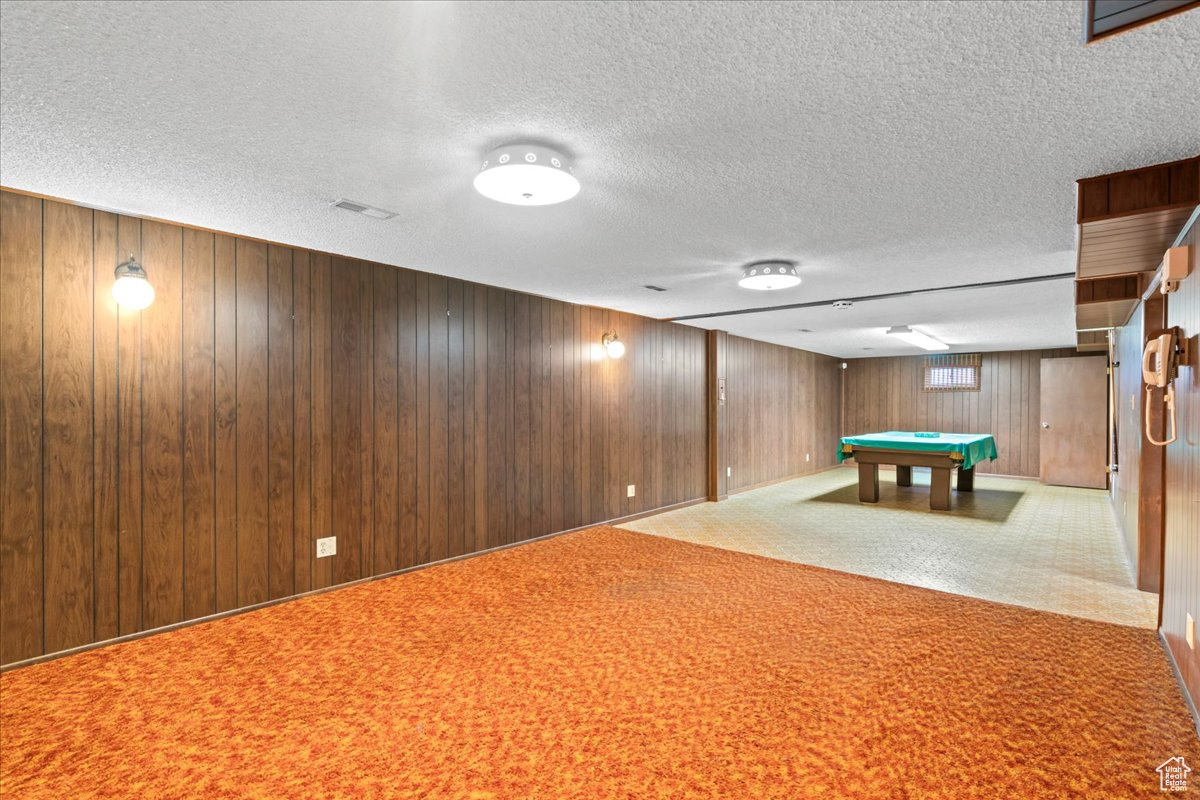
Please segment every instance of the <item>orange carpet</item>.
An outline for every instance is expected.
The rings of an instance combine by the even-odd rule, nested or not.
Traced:
[[[1200,769],[1196,733],[1153,633],[997,604],[608,528],[598,528],[5,673],[0,678],[0,790],[6,798],[547,798],[1124,798],[1161,796],[1155,766],[1180,754]]]

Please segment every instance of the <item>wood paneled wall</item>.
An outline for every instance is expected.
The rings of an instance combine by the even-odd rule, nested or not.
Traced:
[[[851,359],[845,372],[844,435],[891,430],[924,430],[967,433],[991,433],[996,437],[999,459],[978,465],[977,472],[1032,477],[1040,474],[1039,438],[1040,359],[1080,355],[1073,349],[991,352],[982,354],[981,387],[977,392],[925,392],[921,391],[923,356]]]
[[[723,367],[726,384],[724,455],[720,469],[729,468],[725,491],[734,492],[767,483],[810,473],[836,465],[839,423],[840,359],[729,335],[724,337],[725,353]]]
[[[1116,389],[1116,405],[1118,424],[1118,471],[1111,476],[1111,495],[1114,511],[1124,539],[1127,555],[1134,568],[1138,587],[1144,591],[1159,592],[1161,577],[1164,498],[1163,485],[1165,462],[1165,449],[1146,441],[1144,429],[1144,388],[1141,371],[1142,348],[1147,332],[1164,328],[1164,302],[1158,298],[1139,304],[1128,323],[1115,331]],[[1151,406],[1151,424],[1155,426],[1156,438],[1163,439],[1161,404]]]
[[[1190,649],[1185,639],[1185,620],[1188,613],[1200,624],[1200,372],[1199,355],[1191,366],[1181,366],[1176,383],[1178,439],[1166,448],[1166,500],[1161,631],[1180,671],[1195,708],[1200,702],[1200,631],[1197,632],[1197,649]],[[1193,227],[1184,243],[1191,245],[1191,274],[1167,300],[1167,321],[1169,326],[1179,326],[1190,340],[1194,353],[1200,353],[1200,231]]]
[[[705,331],[394,268],[3,192],[0,196],[0,414],[4,422],[0,480],[0,664],[555,532],[705,497]],[[146,265],[158,299],[141,314],[117,310],[110,293],[114,266],[131,252]],[[616,330],[629,349],[619,362],[595,357],[604,331]],[[314,539],[335,534],[338,555],[316,560]]]

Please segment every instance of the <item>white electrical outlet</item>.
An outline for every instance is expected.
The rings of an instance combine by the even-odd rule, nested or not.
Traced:
[[[627,497],[632,498],[636,496],[636,489],[635,485],[627,485]]]
[[[1185,633],[1187,643],[1190,649],[1195,649],[1195,621],[1192,615],[1189,612],[1186,616],[1186,622]]]
[[[731,477],[732,473],[732,468],[727,466],[727,477]]]
[[[810,453],[806,453],[805,456],[805,461],[808,462],[810,461]]]
[[[321,558],[336,555],[337,550],[336,545],[336,537],[331,536],[323,538],[317,539],[316,544],[316,554],[317,558]]]

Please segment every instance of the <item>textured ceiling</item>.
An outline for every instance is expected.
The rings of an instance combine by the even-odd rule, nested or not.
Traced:
[[[1191,11],[1087,47],[1081,45],[1081,2],[1003,2],[506,3],[2,3],[0,14],[0,183],[13,188],[659,317],[1073,271],[1074,179],[1194,155],[1200,146],[1200,13]],[[706,320],[705,326],[843,356],[914,352],[885,341],[885,326],[910,323],[965,350],[1073,345],[1070,281],[937,295],[856,305],[847,312],[813,309]],[[482,153],[520,137],[553,143],[574,155],[583,190],[571,203],[543,208],[508,207],[483,199],[470,186]],[[795,258],[805,282],[796,289],[766,294],[736,288],[741,263],[762,258]],[[399,212],[380,222],[328,207],[342,196]]]

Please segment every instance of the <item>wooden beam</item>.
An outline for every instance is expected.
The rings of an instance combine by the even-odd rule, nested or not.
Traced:
[[[1200,202],[1200,155],[1168,163],[1087,178],[1078,181],[1077,223],[1081,224],[1181,206],[1193,205]]]

